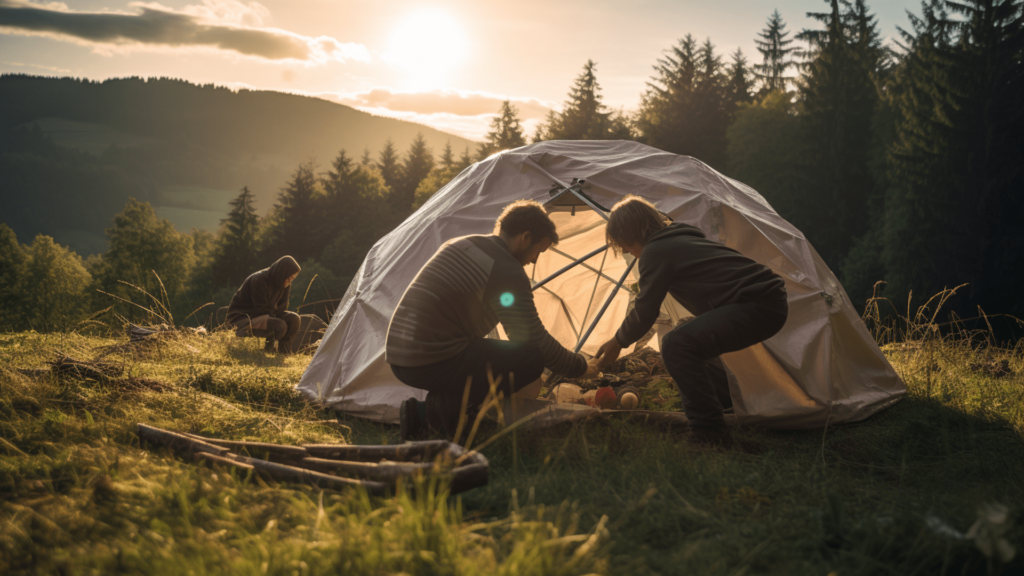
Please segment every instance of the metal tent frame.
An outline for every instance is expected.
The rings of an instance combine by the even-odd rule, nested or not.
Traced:
[[[568,187],[555,186],[551,192],[552,198],[544,204],[547,209],[568,207],[574,217],[576,209],[584,206],[592,210],[607,221],[609,210],[592,200],[583,193],[582,189],[586,182],[582,179],[574,178]],[[580,265],[598,254],[604,254],[600,267],[596,270],[597,274],[593,290],[580,326],[582,328],[586,323],[600,281],[604,274],[604,266],[609,246],[605,244],[570,263],[533,285],[532,290],[536,291],[544,287],[547,283],[575,267]],[[636,258],[628,266],[584,333],[579,336],[574,352],[579,353],[636,264]],[[563,310],[566,314],[575,333],[575,326],[563,302]]]

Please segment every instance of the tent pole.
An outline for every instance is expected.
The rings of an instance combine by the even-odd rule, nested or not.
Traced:
[[[596,249],[589,253],[565,266],[533,286],[532,289],[534,291],[540,288],[547,283],[570,269],[603,251],[607,250],[608,246],[606,245],[597,249]]]
[[[638,259],[634,259],[627,268],[604,304],[595,317],[593,321],[575,348],[574,352],[578,353],[583,346],[614,298],[636,263]]]
[[[605,211],[596,206],[596,205],[582,194],[580,190],[582,183],[579,183],[569,187],[569,191],[580,200],[596,212],[607,221],[609,218]]]

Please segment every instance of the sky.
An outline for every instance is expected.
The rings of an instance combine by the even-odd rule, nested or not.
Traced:
[[[529,136],[550,109],[560,109],[572,83],[588,59],[595,61],[605,104],[614,110],[635,111],[658,58],[688,33],[701,41],[710,38],[725,62],[739,48],[751,64],[761,61],[753,41],[774,9],[780,11],[792,39],[800,29],[820,27],[805,13],[829,9],[826,0],[520,0],[497,3],[477,0],[397,1],[379,0],[164,0],[157,2],[114,0],[0,0],[0,72],[101,79],[132,76],[181,78],[195,83],[289,92],[317,96],[376,114],[414,121],[480,141],[502,100],[510,99],[517,108]],[[920,0],[868,0],[884,39],[897,37],[897,27],[910,28],[905,11],[920,12]]]

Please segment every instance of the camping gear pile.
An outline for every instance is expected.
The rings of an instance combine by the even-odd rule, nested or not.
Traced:
[[[675,387],[674,380],[668,375],[661,357],[660,353],[649,347],[645,347],[619,359],[596,377],[591,379],[563,379],[552,385],[546,399],[559,403],[583,404],[604,409],[620,409],[631,410],[643,407],[647,409],[661,409],[671,400],[668,396]],[[612,396],[602,394],[604,387],[612,392]]]
[[[483,455],[446,441],[426,441],[377,446],[325,444],[309,444],[298,446],[268,443],[224,440],[165,430],[139,423],[136,428],[140,441],[169,449],[182,456],[245,473],[253,472],[278,481],[299,483],[336,490],[360,486],[372,495],[384,495],[397,489],[400,483],[411,485],[409,481],[427,476],[445,477],[451,480],[450,491],[454,494],[487,484],[489,463]],[[267,458],[254,458],[254,454],[262,454]]]
[[[397,380],[384,359],[385,339],[394,308],[422,266],[444,242],[468,234],[491,234],[495,220],[509,203],[526,197],[544,205],[558,229],[560,241],[524,270],[532,282],[538,315],[550,334],[565,347],[593,356],[601,344],[611,338],[627,313],[632,292],[628,287],[639,279],[631,256],[616,253],[605,246],[605,225],[609,208],[629,193],[647,199],[674,221],[693,225],[713,239],[766,266],[785,280],[790,318],[780,332],[765,342],[721,356],[738,422],[776,428],[807,428],[862,420],[897,402],[907,390],[877,345],[837,279],[800,231],[779,216],[758,192],[719,173],[694,158],[672,154],[631,141],[546,141],[496,154],[466,169],[370,250],[339,305],[319,347],[296,388],[310,400],[362,418],[397,423],[400,404],[411,396],[423,401],[427,392],[406,386]],[[656,326],[659,337],[691,312],[669,296],[661,306],[665,322]],[[492,337],[506,338],[499,324]],[[576,408],[594,410],[587,406],[555,405]]]

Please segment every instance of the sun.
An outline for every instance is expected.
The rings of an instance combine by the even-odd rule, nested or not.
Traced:
[[[432,11],[417,11],[406,15],[397,25],[392,34],[387,51],[382,55],[385,61],[401,70],[406,76],[409,83],[415,87],[420,88],[439,86],[445,79],[447,72],[465,59],[467,48],[467,44],[464,32],[457,20],[442,12]]]

